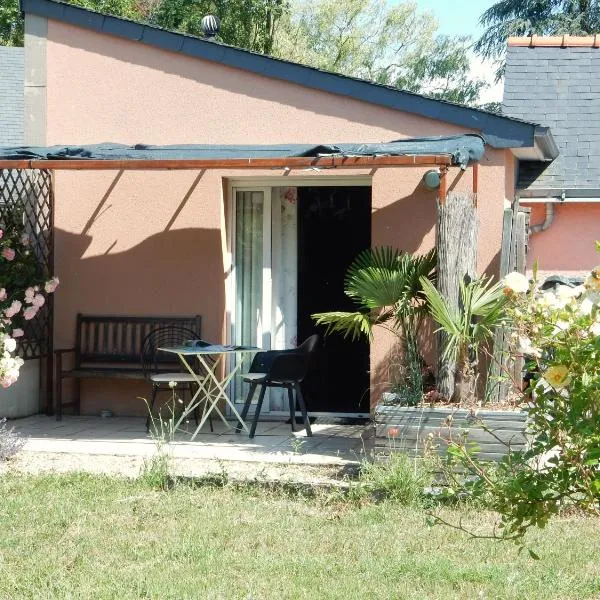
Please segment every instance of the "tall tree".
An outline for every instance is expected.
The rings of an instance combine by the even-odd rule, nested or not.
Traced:
[[[146,22],[168,29],[180,31],[194,35],[202,35],[201,18],[208,14],[214,14],[222,20],[218,38],[225,43],[263,53],[271,53],[277,24],[287,8],[287,0],[66,0],[72,3],[101,12]],[[18,0],[0,0],[0,45],[23,46],[23,21],[21,17]]]
[[[569,34],[574,35],[591,34],[600,32],[600,0],[500,0],[483,13],[480,19],[481,25],[487,28],[473,48],[483,57],[494,60],[499,64],[498,78],[502,76],[504,64],[503,57],[508,38],[512,36]]]
[[[180,31],[194,35],[202,35],[201,22],[203,16],[210,14],[217,16],[220,20],[219,39],[228,44],[267,54],[272,54],[274,39],[279,21],[288,9],[288,0],[161,0],[148,19],[152,23],[165,28]]]
[[[436,35],[438,26],[431,14],[419,11],[416,2],[402,2],[393,6],[385,0],[292,0],[290,12],[283,18],[275,38],[274,52],[276,56],[334,72],[368,79],[407,90],[457,102],[475,104],[486,83],[470,76],[470,39],[466,37],[450,37]]]

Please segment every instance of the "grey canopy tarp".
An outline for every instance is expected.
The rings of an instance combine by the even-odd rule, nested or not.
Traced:
[[[131,146],[114,143],[105,143],[81,146],[17,147],[0,147],[0,160],[170,160],[271,158],[342,156],[392,156],[415,155],[441,155],[450,156],[454,165],[458,165],[464,169],[470,162],[479,161],[484,153],[485,142],[481,136],[474,134],[466,134],[457,136],[416,138],[392,141],[387,143],[372,143],[358,144],[346,143],[329,145],[291,144],[269,145],[179,145],[157,146],[138,144]]]

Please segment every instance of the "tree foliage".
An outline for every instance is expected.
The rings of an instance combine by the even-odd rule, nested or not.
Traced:
[[[485,83],[470,76],[469,50],[471,41],[468,37],[450,37],[436,35],[438,26],[431,14],[419,11],[415,2],[403,2],[393,5],[383,0],[293,0],[290,12],[284,16],[275,40],[274,51],[277,56],[326,70],[363,78],[441,99],[470,104],[476,103]]]
[[[498,76],[503,74],[503,56],[508,38],[512,36],[569,34],[573,35],[592,34],[600,31],[600,0],[500,0],[483,13],[480,19],[481,25],[487,28],[474,47],[481,56],[498,61],[500,66]]]
[[[208,14],[216,15],[222,20],[218,38],[225,43],[263,53],[271,53],[277,24],[287,8],[287,0],[67,0],[72,3],[92,10],[140,21],[144,21],[157,26],[198,36],[202,35],[201,24],[202,17]],[[23,23],[19,8],[19,0],[0,0],[0,45],[23,46]]]

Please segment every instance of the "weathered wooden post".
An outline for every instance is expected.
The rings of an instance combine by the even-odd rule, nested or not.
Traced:
[[[438,259],[437,286],[440,293],[458,310],[459,306],[460,283],[465,277],[476,278],[478,228],[476,192],[450,192],[444,197],[440,194],[438,201],[438,214],[436,236],[437,255]],[[456,363],[442,357],[446,342],[446,334],[439,332],[437,338],[438,357],[437,362],[437,391],[447,398],[451,398],[454,392]]]

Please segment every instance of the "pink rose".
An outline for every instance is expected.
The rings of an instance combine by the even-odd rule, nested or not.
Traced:
[[[48,280],[45,284],[44,288],[47,294],[48,293],[54,293],[57,288],[59,284],[59,280],[58,277],[53,277],[52,279]]]
[[[35,307],[39,308],[43,306],[45,302],[45,300],[44,296],[40,294],[36,294],[33,298],[32,303]]]
[[[15,315],[21,310],[22,304],[19,300],[14,300],[9,308],[5,310],[5,315],[7,318],[11,318]]]
[[[21,244],[25,246],[28,246],[29,244],[29,237],[27,233],[23,233],[20,238]]]
[[[7,247],[2,250],[1,256],[2,255],[7,261],[11,261],[14,260],[16,254],[14,249]]]
[[[35,291],[33,287],[30,287],[25,290],[25,302],[29,304],[33,302],[35,294]]]
[[[2,229],[0,229],[0,239],[2,239],[4,233]]]
[[[25,320],[29,320],[33,319],[36,315],[39,309],[35,306],[29,306],[24,310],[23,315],[23,316]]]
[[[7,299],[7,295],[6,290],[5,288],[0,288],[0,301],[3,301]]]
[[[18,338],[23,336],[24,335],[24,331],[22,329],[18,328],[12,330],[12,337],[14,338]]]

